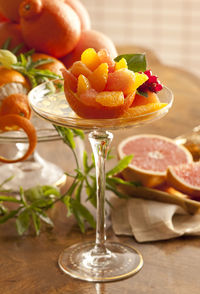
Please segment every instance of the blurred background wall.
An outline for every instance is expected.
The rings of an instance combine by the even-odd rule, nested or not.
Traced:
[[[194,73],[200,77],[200,0],[80,0],[87,8],[92,20],[92,28],[100,31],[106,34],[113,40],[116,45],[129,45],[133,44],[139,46],[151,49],[155,52],[162,62],[167,64],[181,67]]]

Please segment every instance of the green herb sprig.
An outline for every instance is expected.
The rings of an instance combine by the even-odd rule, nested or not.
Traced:
[[[89,202],[96,208],[96,183],[94,158],[89,158],[85,150],[83,154],[82,165],[79,161],[75,149],[75,137],[84,138],[84,133],[80,130],[74,130],[58,126],[55,126],[64,143],[68,145],[74,157],[77,166],[71,174],[67,173],[73,180],[67,191],[63,194],[56,188],[48,185],[44,186],[36,186],[26,190],[21,187],[18,193],[13,194],[9,191],[3,188],[7,181],[13,180],[9,178],[0,185],[0,224],[3,224],[14,217],[17,230],[19,235],[22,235],[30,229],[30,227],[33,227],[36,235],[40,235],[41,228],[44,223],[52,227],[54,226],[52,219],[48,215],[48,210],[54,207],[57,202],[61,202],[66,208],[68,217],[72,215],[74,216],[80,228],[81,232],[85,233],[85,226],[87,222],[94,229],[96,225],[95,219],[87,207],[87,202]],[[127,198],[128,196],[117,189],[118,184],[136,186],[136,183],[125,181],[116,176],[118,174],[130,163],[132,156],[127,156],[118,162],[117,165],[106,173],[106,190],[113,192],[117,196],[121,198]],[[86,203],[82,201],[84,191],[87,195]],[[112,158],[109,152],[108,159]]]

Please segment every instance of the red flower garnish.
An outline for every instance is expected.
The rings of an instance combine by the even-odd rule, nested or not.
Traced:
[[[161,91],[163,87],[159,80],[157,76],[153,75],[152,74],[151,70],[147,70],[144,72],[149,78],[145,83],[141,85],[138,89],[139,92],[144,92],[149,91],[157,93],[157,92]]]

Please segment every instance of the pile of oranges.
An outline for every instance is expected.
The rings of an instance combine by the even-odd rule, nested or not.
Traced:
[[[83,4],[78,0],[0,0],[0,48],[2,48],[9,39],[9,51],[14,49],[20,44],[24,44],[18,53],[24,53],[31,49],[36,51],[31,57],[33,62],[38,60],[51,58],[52,62],[39,66],[40,69],[47,69],[56,74],[61,75],[61,70],[70,67],[74,61],[79,60],[82,52],[87,48],[92,47],[98,50],[105,47],[113,58],[117,56],[116,48],[110,38],[100,32],[91,29],[91,23],[89,14]],[[11,163],[26,159],[33,151],[36,145],[37,139],[36,131],[30,121],[31,111],[28,104],[27,93],[32,88],[28,80],[20,73],[10,68],[0,65],[0,132],[22,129],[26,132],[29,140],[29,147],[26,153],[21,158],[10,160],[0,156],[0,162]]]
[[[111,39],[100,32],[91,29],[91,24],[90,17],[86,9],[79,0],[0,0],[0,47],[9,37],[12,39],[11,48],[23,42],[24,44],[24,50],[34,48],[36,52],[41,52],[52,56],[61,59],[67,67],[71,66],[74,61],[79,60],[82,52],[87,48],[91,47],[98,51],[104,47],[108,50],[112,57],[116,57],[117,55],[116,49]]]

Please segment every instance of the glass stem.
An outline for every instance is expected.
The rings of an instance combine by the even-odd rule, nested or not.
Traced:
[[[105,131],[94,131],[89,134],[89,140],[92,147],[93,152],[95,161],[96,169],[96,179],[97,213],[96,237],[95,247],[93,253],[98,255],[106,253],[105,242],[106,238],[106,234],[105,207],[105,163],[110,144],[113,138],[112,133]]]

